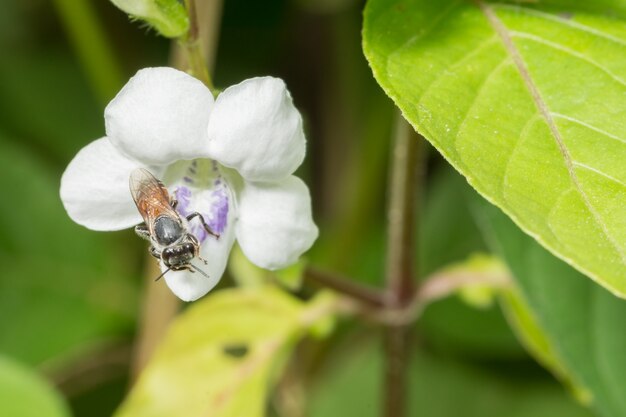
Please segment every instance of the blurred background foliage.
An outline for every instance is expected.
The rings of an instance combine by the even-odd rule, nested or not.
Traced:
[[[23,416],[45,415],[22,405],[49,402],[59,416],[108,416],[119,405],[129,386],[129,372],[140,305],[145,246],[131,231],[96,233],[76,225],[66,216],[58,196],[59,179],[66,165],[81,147],[104,134],[103,108],[124,82],[141,67],[166,65],[171,43],[129,19],[106,0],[2,0],[0,7],[0,183],[3,194],[0,209],[0,415]],[[307,162],[299,173],[312,189],[315,215],[322,235],[309,256],[312,263],[381,286],[385,248],[385,211],[388,151],[395,109],[373,79],[361,51],[360,35],[362,2],[351,0],[270,0],[259,2],[228,0],[224,3],[214,81],[221,88],[259,74],[284,77],[304,117],[309,143]],[[589,416],[549,374],[530,359],[511,332],[497,303],[481,308],[470,306],[457,296],[430,305],[416,327],[411,375],[411,415],[438,416]],[[270,409],[273,415],[350,416],[377,416],[382,378],[379,329],[373,325],[342,322],[328,339],[301,343],[287,368],[285,382],[297,377],[300,395],[293,394],[294,384],[280,383]],[[419,232],[420,249],[415,258],[422,278],[446,265],[487,249],[466,203],[467,184],[430,148]],[[304,411],[284,400],[294,396],[304,403]],[[221,286],[233,285],[226,276]]]

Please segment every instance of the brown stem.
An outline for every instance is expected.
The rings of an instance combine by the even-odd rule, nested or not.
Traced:
[[[169,289],[163,281],[154,283],[154,279],[161,273],[158,264],[152,256],[146,256],[146,266],[144,274],[144,291],[139,323],[138,335],[134,348],[134,352],[131,373],[132,380],[135,380],[147,363],[159,342],[163,339],[169,324],[176,315],[180,307],[180,301]]]
[[[387,310],[400,309],[407,307],[413,299],[415,291],[414,269],[416,253],[416,226],[417,200],[419,192],[420,152],[421,139],[404,119],[398,114],[390,167],[390,188],[388,214],[388,247],[386,275],[387,286],[386,301]],[[385,395],[383,416],[392,417],[402,417],[406,415],[407,370],[409,359],[409,326],[405,324],[389,324],[385,332],[386,367],[385,382]]]
[[[157,262],[147,253],[144,286],[143,306],[140,315],[138,337],[135,347],[132,371],[133,379],[137,376],[143,368],[159,343],[163,338],[169,324],[180,308],[180,300],[173,295],[162,280],[155,284],[154,279],[160,273]],[[186,4],[198,13],[191,13],[190,34],[186,37],[194,39],[195,52],[191,54],[186,54],[186,42],[174,42],[170,59],[170,65],[182,70],[188,70],[192,65],[203,66],[208,79],[207,67],[212,69],[217,47],[218,30],[221,17],[222,0],[206,0],[201,2],[196,9],[194,0],[190,0]],[[188,60],[192,56],[197,57],[207,57],[207,61],[194,61],[193,64]]]
[[[313,267],[308,267],[304,275],[305,279],[313,283],[333,290],[339,293],[346,295],[367,305],[380,308],[385,306],[385,298],[383,292],[375,288],[357,283],[353,279],[345,277],[335,273],[321,270]]]

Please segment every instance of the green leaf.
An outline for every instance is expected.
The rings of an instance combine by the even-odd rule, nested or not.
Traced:
[[[465,194],[468,188],[466,180],[447,164],[436,164],[439,168],[430,175],[424,200],[423,216],[420,225],[420,258],[418,264],[423,277],[439,271],[447,265],[465,261],[472,253],[486,252],[487,248],[477,227]],[[489,308],[475,309],[457,297],[449,297],[432,304],[424,311],[419,323],[420,332],[430,345],[441,351],[453,356],[483,360],[506,359],[520,359],[526,357],[526,353],[513,334],[500,309],[498,303]]]
[[[162,35],[171,38],[181,37],[187,32],[189,25],[189,20],[187,12],[185,8],[179,0],[110,0],[113,4],[134,18],[140,19],[145,21]]]
[[[420,255],[419,259],[420,275],[425,276],[450,263],[464,260],[469,254],[486,250],[486,246],[475,223],[464,195],[467,185],[461,176],[457,175],[449,166],[443,164],[429,176],[424,201],[423,214],[419,228],[420,236],[419,247]]]
[[[117,413],[116,417],[169,417],[183,414],[187,417],[203,416],[222,417],[252,417],[264,415],[266,397],[278,371],[296,342],[318,326],[324,327],[334,311],[335,298],[327,295],[306,304],[274,288],[265,287],[261,289],[236,289],[219,291],[194,304],[176,320],[128,398]]]
[[[549,344],[549,348],[560,361],[574,381],[588,389],[592,396],[592,406],[605,416],[626,416],[626,398],[623,394],[626,389],[626,337],[622,318],[626,316],[626,302],[616,297],[549,253],[532,239],[520,231],[510,220],[494,207],[482,202],[478,212],[486,233],[491,239],[492,245],[507,262],[520,287],[524,298],[530,307]]]
[[[626,18],[623,2],[612,1],[594,2],[567,1],[499,2],[444,0],[370,0],[365,10],[364,49],[377,81],[400,108],[405,116],[483,196],[504,210],[520,227],[554,253],[620,296],[626,296],[626,211],[622,208],[626,197],[626,135],[626,99],[626,27],[620,18]]]
[[[20,417],[70,417],[69,409],[62,398],[47,381],[42,378],[33,371],[4,356],[0,356],[0,409],[3,416]]]
[[[409,406],[407,416],[449,417],[453,416],[472,417],[502,416],[513,417],[535,417],[540,416],[563,417],[590,417],[591,413],[567,398],[565,393],[558,385],[543,375],[530,375],[526,373],[526,378],[514,377],[508,372],[501,373],[416,350],[408,370],[409,384]],[[317,384],[307,390],[309,417],[379,417],[382,404],[381,394],[383,373],[382,353],[372,342],[351,344],[349,352],[334,361],[317,380]]]
[[[503,291],[501,295],[501,301],[508,319],[519,338],[529,352],[544,366],[548,369],[560,380],[571,389],[576,398],[583,404],[588,405],[591,401],[591,393],[584,387],[578,386],[564,366],[549,337],[540,325],[532,312],[530,307],[516,288],[512,288],[507,291]]]

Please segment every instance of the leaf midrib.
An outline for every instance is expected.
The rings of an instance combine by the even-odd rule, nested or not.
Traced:
[[[620,256],[622,264],[626,264],[626,256],[614,239],[610,234],[606,225],[591,203],[588,197],[582,188],[576,173],[573,160],[548,107],[541,95],[537,86],[532,78],[528,69],[522,57],[514,43],[508,29],[495,13],[491,6],[485,3],[481,0],[473,0],[484,15],[490,25],[502,42],[503,46],[515,65],[525,85],[528,90],[537,109],[546,123],[555,141],[564,160],[569,176],[576,191],[581,197],[585,205],[609,242]]]

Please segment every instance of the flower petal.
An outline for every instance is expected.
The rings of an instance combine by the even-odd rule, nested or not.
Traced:
[[[142,165],[121,154],[111,143],[108,138],[101,138],[81,149],[68,166],[61,179],[60,195],[64,206],[70,217],[77,223],[94,230],[118,230],[130,227],[141,222],[141,217],[132,199],[129,189],[129,172]]]
[[[132,78],[109,104],[105,110],[106,132],[112,143],[125,154],[148,165],[166,165],[178,159],[191,159],[206,154],[207,142],[207,129],[210,111],[214,101],[212,94],[200,81],[183,72],[170,68],[163,67],[142,69]]]
[[[206,266],[200,259],[194,259],[193,264],[207,274],[208,278],[198,272],[176,271],[169,272],[164,276],[168,286],[178,297],[185,301],[194,301],[209,292],[219,281],[223,274],[226,267],[230,251],[235,240],[235,231],[233,225],[234,214],[232,202],[232,193],[229,186],[224,181],[220,181],[214,188],[197,190],[181,184],[170,186],[177,191],[173,192],[179,199],[179,205],[176,209],[184,215],[199,212],[212,230],[220,234],[218,239],[206,233],[202,226],[200,219],[195,218],[190,221],[189,228],[201,243],[200,250],[200,256],[207,262]],[[181,197],[182,190],[189,194],[184,196],[185,202]]]
[[[291,97],[282,80],[270,77],[262,77],[249,79],[227,89],[218,96],[209,121],[208,133],[209,137],[209,156],[224,165],[236,169],[246,179],[252,181],[274,181],[282,179],[292,174],[303,161],[306,143],[303,131],[301,115],[294,106]]]
[[[312,219],[309,190],[302,180],[293,175],[278,183],[272,183],[256,184],[246,183],[241,193],[239,203],[239,217],[236,229],[237,239],[245,255],[255,264],[266,269],[277,269],[285,267],[297,261],[298,257],[311,247],[318,235],[318,230]]]

